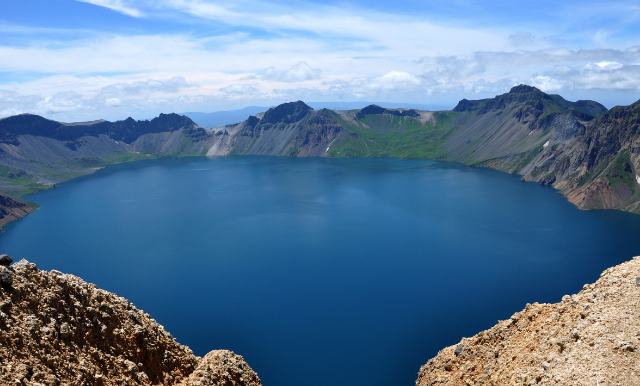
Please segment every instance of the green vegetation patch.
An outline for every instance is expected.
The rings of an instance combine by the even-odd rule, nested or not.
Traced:
[[[609,166],[605,172],[608,180],[614,186],[622,183],[626,184],[629,189],[634,193],[637,183],[634,170],[629,154],[629,150],[627,149],[621,152]]]
[[[545,100],[544,105],[543,113],[539,118],[539,120],[542,120],[552,114],[559,113],[563,112],[565,110],[563,108],[554,103],[550,103]]]
[[[93,156],[85,156],[83,157],[75,158],[69,163],[73,166],[84,168],[94,168],[101,167],[106,165],[105,161],[97,157]]]
[[[7,166],[0,166],[0,192],[13,198],[43,190],[49,187],[39,183],[36,177],[21,169],[18,169]],[[29,203],[26,200],[25,203]]]
[[[27,172],[21,169],[11,168],[13,167],[4,166],[0,165],[0,177],[11,179],[14,179],[27,178],[28,176]]]
[[[42,175],[46,176],[54,180],[62,180],[60,181],[69,180],[87,174],[79,171],[73,171],[66,169],[54,169],[42,171]]]
[[[7,195],[13,198],[21,196],[38,192],[49,188],[52,186],[40,184],[35,178],[28,180],[12,180],[0,179],[0,193]]]
[[[119,163],[128,162],[147,159],[154,158],[153,156],[148,154],[142,153],[122,153],[110,157],[106,157],[104,160],[105,164],[112,164]]]
[[[581,177],[579,182],[578,187],[581,187],[585,185],[589,182],[591,181],[601,174],[601,173],[605,168],[606,163],[605,162],[601,162],[601,163],[597,165],[588,172]]]
[[[335,141],[329,149],[329,157],[387,157],[441,159],[447,156],[444,144],[457,128],[451,128],[451,116],[459,113],[438,112],[433,115],[437,124],[430,121],[424,124],[417,118],[411,117],[402,117],[382,114],[365,116],[361,121],[355,123],[347,122],[339,117],[335,117],[339,124],[348,132]]]

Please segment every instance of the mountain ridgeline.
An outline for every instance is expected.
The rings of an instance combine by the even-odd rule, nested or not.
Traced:
[[[55,183],[88,173],[108,164],[133,160],[179,156],[264,155],[287,156],[424,158],[460,162],[470,165],[488,167],[523,176],[524,180],[554,186],[581,209],[618,209],[640,213],[640,133],[640,101],[630,106],[607,109],[599,103],[591,101],[570,102],[558,95],[547,94],[534,87],[521,85],[512,88],[509,93],[482,100],[463,100],[451,111],[427,111],[412,109],[389,109],[375,105],[353,110],[315,110],[301,101],[286,103],[248,117],[244,122],[213,128],[200,127],[187,117],[174,114],[163,114],[149,121],[136,121],[131,118],[116,122],[100,121],[66,124],[27,114],[0,119],[0,189],[4,194],[19,195],[45,188]]]

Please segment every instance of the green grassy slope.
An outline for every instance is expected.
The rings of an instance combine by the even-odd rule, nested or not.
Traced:
[[[328,153],[332,157],[388,157],[442,159],[446,158],[447,154],[444,144],[449,137],[457,128],[451,126],[452,116],[459,114],[454,112],[435,112],[432,119],[424,123],[418,118],[406,116],[396,116],[388,114],[375,114],[367,115],[360,119],[348,120],[341,117],[337,118],[340,125],[346,130],[347,134],[340,137],[332,144]]]

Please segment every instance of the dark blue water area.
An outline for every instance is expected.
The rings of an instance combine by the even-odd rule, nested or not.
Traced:
[[[419,367],[444,347],[490,327],[533,302],[559,302],[564,294],[578,293],[584,284],[596,281],[601,271],[640,254],[640,216],[616,211],[579,211],[552,188],[520,181],[518,177],[491,170],[425,160],[234,157],[184,158],[113,165],[88,176],[63,183],[58,188],[25,197],[42,205],[38,211],[5,227],[6,232],[0,236],[0,251],[35,263],[42,269],[69,272],[128,299],[156,319],[181,342],[201,356],[214,349],[226,348],[241,354],[257,372],[266,386],[413,386]]]

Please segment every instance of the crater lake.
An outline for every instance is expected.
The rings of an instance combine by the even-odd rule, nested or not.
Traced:
[[[559,302],[563,295],[578,293],[584,284],[594,282],[603,270],[640,254],[640,216],[616,211],[580,211],[550,187],[520,181],[519,177],[491,170],[429,160],[295,158],[251,156],[151,160],[109,166],[91,175],[62,183],[59,187],[25,197],[41,205],[40,210],[8,225],[0,236],[0,252],[36,263],[40,269],[68,272],[128,299],[156,319],[179,341],[201,356],[214,349],[230,349],[243,356],[266,386],[414,386],[418,369],[441,349],[488,328],[534,302]]]

